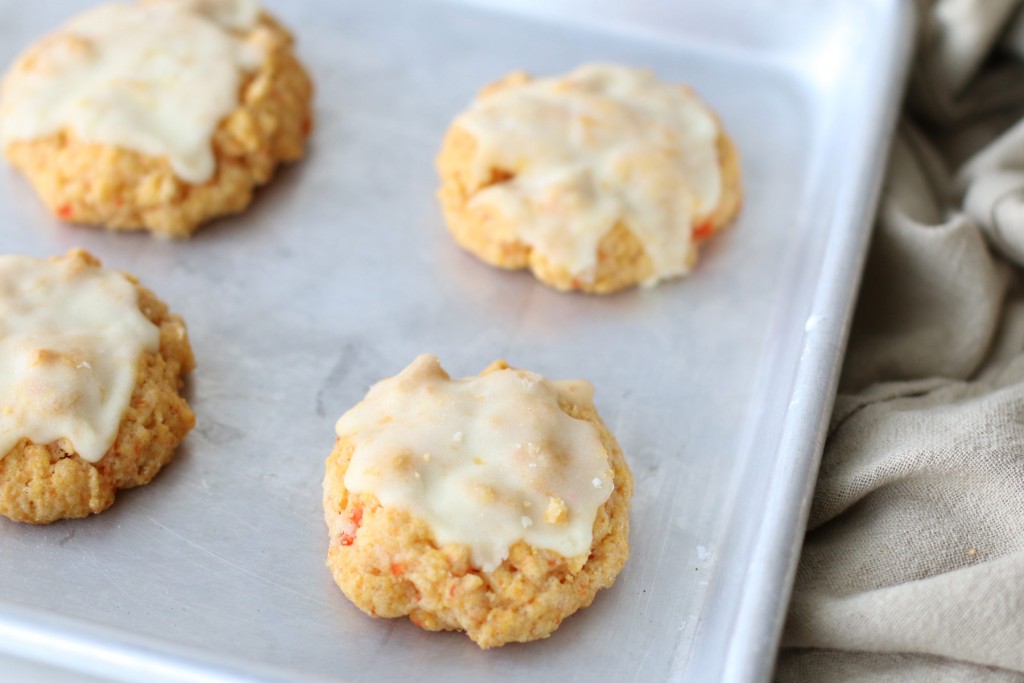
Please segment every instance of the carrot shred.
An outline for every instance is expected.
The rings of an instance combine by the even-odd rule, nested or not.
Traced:
[[[709,219],[696,226],[693,231],[693,238],[696,240],[702,240],[706,239],[712,235],[714,231],[712,223]]]
[[[349,522],[339,535],[338,543],[343,546],[350,546],[355,541],[362,517],[362,507],[357,507],[352,510]]]

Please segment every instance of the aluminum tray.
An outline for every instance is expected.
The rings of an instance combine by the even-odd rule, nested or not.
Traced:
[[[300,38],[300,52],[317,80],[318,125],[307,160],[283,172],[245,215],[216,223],[185,243],[65,227],[50,218],[13,170],[0,170],[0,246],[4,252],[52,255],[81,244],[112,266],[133,271],[187,319],[199,364],[189,388],[198,423],[174,462],[149,486],[121,494],[115,507],[98,517],[37,528],[0,521],[0,652],[121,680],[169,681],[634,680],[757,680],[769,677],[790,586],[910,45],[912,4],[893,0],[719,0],[715,3],[584,0],[279,2],[269,4]],[[423,351],[436,352],[454,375],[474,373],[499,356],[554,378],[586,377],[597,386],[597,405],[627,454],[638,482],[632,512],[632,557],[616,585],[544,642],[483,652],[462,635],[425,633],[404,620],[370,620],[345,601],[323,565],[328,537],[321,517],[320,482],[335,419],[380,378],[394,373]],[[742,153],[747,201],[737,224],[710,244],[692,278],[603,298],[553,293],[525,274],[494,271],[459,250],[445,233],[436,203],[433,159],[446,126],[481,85],[517,67],[548,75],[594,59],[649,66],[665,79],[691,83],[721,114]],[[7,63],[25,44],[92,0],[0,1],[0,61]]]

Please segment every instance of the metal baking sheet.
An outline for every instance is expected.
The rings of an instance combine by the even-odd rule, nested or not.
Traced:
[[[187,389],[199,423],[171,465],[149,486],[121,493],[113,509],[93,518],[33,528],[0,520],[0,651],[118,680],[172,681],[633,680],[759,680],[771,672],[886,152],[910,47],[911,4],[893,0],[719,0],[715,3],[590,0],[268,2],[298,37],[300,53],[317,80],[317,126],[307,160],[282,172],[244,215],[219,221],[184,243],[63,226],[47,215],[21,176],[0,169],[1,251],[53,256],[80,244],[112,266],[134,272],[187,320],[199,364]],[[554,378],[584,377],[596,384],[598,408],[625,450],[636,477],[630,561],[614,587],[543,642],[483,652],[462,635],[425,633],[404,620],[371,620],[346,602],[323,566],[328,538],[321,516],[321,477],[336,418],[377,380],[395,373],[421,352],[436,352],[454,376],[471,375],[499,356]],[[650,67],[664,79],[690,83],[720,114],[742,153],[746,198],[739,222],[709,244],[691,278],[603,298],[555,293],[524,274],[493,270],[458,249],[445,232],[436,202],[434,158],[447,125],[482,85],[516,68],[550,75],[596,59]],[[6,63],[33,38],[90,4],[89,0],[0,1],[0,61]]]

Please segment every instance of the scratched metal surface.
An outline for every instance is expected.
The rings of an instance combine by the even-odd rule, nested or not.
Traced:
[[[3,652],[120,680],[406,680],[416,676],[448,680],[756,680],[769,675],[814,475],[907,53],[908,5],[897,0],[656,2],[502,0],[463,2],[279,2],[268,4],[294,31],[317,84],[318,124],[308,159],[283,172],[244,215],[211,225],[186,243],[62,226],[50,218],[13,170],[0,170],[0,249],[46,256],[84,245],[114,268],[133,271],[187,319],[199,365],[187,390],[199,422],[172,464],[148,487],[121,493],[114,508],[95,518],[36,528],[0,521],[0,648]],[[474,373],[499,356],[554,378],[586,377],[596,385],[599,410],[618,437],[637,476],[630,561],[616,585],[544,642],[483,653],[460,634],[426,634],[404,621],[371,621],[343,600],[323,564],[328,539],[320,512],[320,481],[336,418],[374,383],[425,351],[435,352],[454,375]],[[460,251],[447,236],[436,205],[433,159],[446,126],[481,85],[517,67],[548,75],[596,59],[651,67],[664,79],[689,82],[720,112],[743,157],[747,201],[738,224],[709,244],[692,278],[604,298],[554,293],[522,274],[493,271]],[[0,61],[6,63],[30,40],[90,2],[0,0]]]

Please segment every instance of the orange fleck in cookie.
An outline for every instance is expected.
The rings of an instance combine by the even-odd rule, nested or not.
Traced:
[[[336,446],[327,461],[324,483],[324,511],[330,534],[328,565],[342,592],[362,611],[377,617],[409,617],[414,624],[428,630],[463,630],[482,648],[548,637],[569,615],[591,604],[598,590],[611,586],[628,557],[628,510],[634,482],[621,450],[593,407],[591,384],[581,381],[551,381],[498,360],[476,377],[452,381],[434,356],[423,355],[397,376],[380,382],[338,421]]]
[[[251,201],[254,188],[269,181],[278,163],[301,159],[312,124],[310,79],[294,54],[292,37],[252,0],[140,0],[134,3],[103,5],[75,17],[62,28],[31,46],[13,65],[0,88],[0,146],[12,164],[25,173],[51,211],[63,220],[123,230],[145,229],[166,237],[188,237],[199,225],[215,217],[244,210]]]
[[[179,393],[183,376],[195,363],[183,321],[132,276],[103,269],[95,258],[83,250],[72,250],[64,258],[44,260],[12,255],[0,256],[0,514],[19,522],[44,523],[101,512],[112,504],[117,490],[147,484],[172,457],[174,450],[194,424],[194,415]]]
[[[688,274],[697,259],[697,245],[730,222],[738,211],[742,198],[738,153],[714,113],[687,87],[661,83],[650,72],[612,65],[586,65],[561,78],[535,79],[517,72],[486,88],[469,109],[457,117],[446,136],[437,162],[441,180],[439,197],[449,229],[460,245],[491,265],[510,269],[529,268],[539,280],[557,289],[606,294],[639,284],[651,286],[664,279]]]

